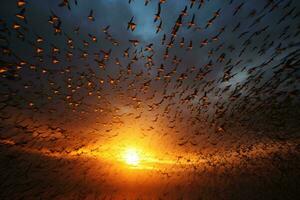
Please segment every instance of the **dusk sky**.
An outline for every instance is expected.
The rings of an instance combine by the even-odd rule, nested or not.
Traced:
[[[3,0],[0,9],[0,131],[0,199],[296,199],[299,195],[300,154],[299,150],[300,116],[300,1],[294,0],[45,0]]]

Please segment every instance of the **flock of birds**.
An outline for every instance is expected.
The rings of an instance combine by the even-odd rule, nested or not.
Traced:
[[[144,9],[155,8],[152,16],[143,16],[153,20],[153,39],[142,38],[136,33],[141,29],[145,29],[138,16],[125,17],[117,24],[98,25],[104,23],[95,8],[84,10],[83,25],[78,24],[70,28],[70,22],[62,16],[76,14],[83,1],[77,0],[63,0],[50,2],[56,6],[49,8],[48,19],[39,28],[28,14],[33,8],[31,0],[16,0],[16,14],[8,18],[0,17],[0,40],[1,58],[0,69],[1,97],[0,101],[1,133],[1,144],[10,144],[7,140],[12,140],[14,145],[25,146],[36,145],[34,141],[44,134],[40,130],[46,126],[46,138],[59,131],[64,137],[59,139],[67,140],[77,126],[84,126],[86,136],[90,133],[101,135],[101,139],[105,142],[105,138],[118,137],[118,128],[127,126],[128,121],[137,122],[142,126],[142,138],[156,133],[159,137],[171,137],[176,147],[200,149],[209,144],[218,149],[224,138],[237,136],[231,144],[240,144],[239,137],[247,136],[247,131],[258,142],[265,136],[272,140],[295,138],[299,132],[300,46],[300,7],[296,0],[264,0],[261,7],[254,5],[252,1],[240,0],[224,0],[211,12],[215,0],[188,0],[173,20],[165,20],[170,10],[168,6],[176,2],[169,0],[144,0]],[[133,7],[141,0],[128,0],[128,6]],[[92,27],[98,30],[87,32],[87,27]],[[51,142],[55,143],[58,138],[52,138]]]

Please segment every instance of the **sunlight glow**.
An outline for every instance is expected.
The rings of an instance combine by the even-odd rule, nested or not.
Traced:
[[[129,148],[125,150],[123,158],[124,158],[125,162],[129,165],[133,166],[137,166],[140,162],[140,157],[136,149],[133,148]]]

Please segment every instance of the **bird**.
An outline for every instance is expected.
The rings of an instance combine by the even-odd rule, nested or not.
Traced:
[[[159,2],[158,5],[157,11],[154,18],[154,22],[155,22],[160,19],[161,8],[161,4],[163,3]]]
[[[134,31],[136,29],[136,25],[133,21],[134,17],[133,15],[128,23],[127,30],[131,29],[129,30]]]
[[[93,15],[93,9],[91,9],[89,15],[88,16],[88,20],[91,21],[95,21],[95,17]]]
[[[195,14],[194,13],[191,20],[188,24],[188,29],[194,26],[195,26],[195,21],[194,23],[195,18]]]
[[[156,29],[156,34],[160,32],[162,29],[162,21],[160,21],[160,22]]]

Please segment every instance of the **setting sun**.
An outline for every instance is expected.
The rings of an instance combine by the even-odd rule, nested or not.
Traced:
[[[127,149],[124,153],[124,158],[125,162],[129,165],[137,166],[138,165],[140,161],[140,157],[136,149],[132,148]]]

